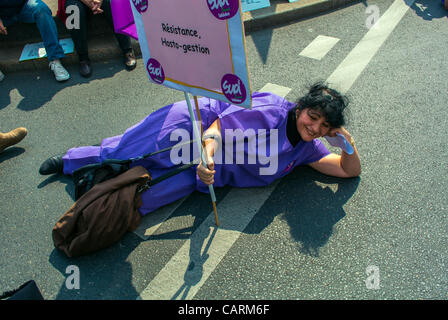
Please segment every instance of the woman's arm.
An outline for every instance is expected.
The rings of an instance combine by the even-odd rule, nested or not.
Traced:
[[[204,132],[203,139],[204,144],[205,148],[205,152],[207,161],[207,167],[203,166],[202,161],[200,163],[197,168],[197,173],[201,181],[208,185],[214,183],[214,173],[215,175],[213,156],[218,149],[222,140],[221,135],[221,127],[219,118],[213,122],[208,129]]]
[[[327,175],[338,177],[347,178],[356,177],[360,175],[361,171],[361,164],[359,154],[353,139],[350,134],[347,130],[341,127],[342,128],[333,129],[329,135],[331,136],[335,136],[337,132],[343,134],[348,141],[352,144],[354,151],[351,155],[348,154],[344,151],[339,155],[332,153],[328,156],[324,157],[317,161],[310,164],[309,165],[316,170]]]

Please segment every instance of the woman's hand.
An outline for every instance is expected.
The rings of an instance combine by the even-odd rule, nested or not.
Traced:
[[[335,137],[337,132],[341,134],[344,135],[345,138],[350,142],[352,138],[351,134],[343,127],[339,127],[341,128],[334,128],[329,131],[327,135],[331,137]]]
[[[204,165],[202,161],[200,163],[197,168],[197,174],[200,180],[206,184],[209,185],[214,183],[214,174],[215,174],[213,157],[216,151],[220,148],[221,138],[221,130],[220,121],[218,117],[210,126],[204,133],[203,138],[207,166]]]
[[[349,132],[345,128],[341,127],[339,128],[335,128],[330,130],[327,135],[333,137],[338,133],[342,134],[350,143],[353,146],[354,152],[350,155],[344,151],[339,155],[332,153],[325,157],[315,162],[308,164],[316,170],[327,175],[346,178],[359,176],[361,172],[361,163],[358,151],[355,144],[354,140]]]
[[[197,173],[200,180],[207,185],[213,184],[214,182],[214,175],[216,172],[214,169],[214,162],[212,157],[207,157],[207,161],[208,165],[209,166],[205,167],[202,161],[200,162],[197,168]]]

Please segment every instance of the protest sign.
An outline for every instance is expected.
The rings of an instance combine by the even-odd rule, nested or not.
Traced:
[[[204,96],[249,108],[251,107],[251,96],[244,35],[244,31],[239,0],[131,0],[133,14],[143,58],[149,78],[152,82],[196,95]]]

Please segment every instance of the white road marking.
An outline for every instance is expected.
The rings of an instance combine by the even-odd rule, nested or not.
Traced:
[[[330,85],[342,93],[346,93],[350,88],[388,37],[404,16],[408,9],[411,7],[415,0],[395,0],[385,13],[381,16],[377,23],[370,29],[356,46],[347,56],[330,76],[327,81]]]
[[[291,90],[291,88],[285,87],[278,85],[270,83],[267,83],[263,88],[258,91],[261,92],[269,92],[274,93],[282,97],[286,97],[286,96]]]
[[[140,237],[141,239],[146,240],[153,234],[154,234],[164,221],[166,221],[177,208],[184,202],[187,197],[176,201],[170,204],[160,208],[155,211],[150,213],[143,217],[141,222],[138,228],[133,233]]]
[[[217,209],[219,214],[219,227],[216,227],[213,211],[204,221],[151,282],[140,294],[140,299],[147,300],[157,300],[192,299],[196,294],[228,251],[239,237],[241,233],[246,227],[268,198],[277,185],[278,181],[267,187],[257,188],[232,189],[229,193],[219,204]]]
[[[220,219],[220,228],[215,228],[214,215],[212,211],[205,220],[159,273],[141,293],[139,299],[193,299],[196,294],[225,255],[276,187],[277,182],[267,187],[246,189],[232,189],[229,193],[218,205],[218,211]],[[348,91],[354,82],[388,36],[415,0],[406,0],[407,6],[400,0],[396,0],[380,19],[377,26],[373,27],[340,65],[326,81],[334,85],[339,85],[342,92]],[[368,52],[368,49],[375,52]],[[261,91],[265,90],[266,86]]]
[[[327,36],[319,35],[305,48],[301,52],[299,55],[302,56],[318,60],[321,60],[336,44],[340,39],[332,37]]]

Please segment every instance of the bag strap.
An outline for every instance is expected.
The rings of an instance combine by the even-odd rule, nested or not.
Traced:
[[[145,154],[141,156],[136,157],[122,160],[120,159],[107,159],[103,161],[98,163],[90,164],[83,166],[75,170],[74,173],[77,172],[77,173],[82,172],[88,171],[90,169],[95,168],[101,165],[112,165],[116,164],[121,165],[128,165],[134,162],[150,157],[155,155],[172,149],[175,147],[179,147],[185,145],[190,144],[196,141],[197,140],[191,140],[181,144],[177,144],[173,146],[158,150],[158,151],[153,152]]]
[[[154,152],[148,153],[144,155],[128,159],[129,160],[122,160],[125,164],[127,161],[134,162],[150,157],[155,155],[172,149],[175,147],[180,147],[184,145],[190,144],[194,142],[196,142],[196,140],[190,140],[181,144],[177,144],[173,146],[162,149],[159,150]]]
[[[148,181],[144,184],[138,187],[137,191],[138,193],[143,192],[147,190],[152,186],[165,180],[186,170],[198,164],[199,164],[199,159],[198,159],[189,163],[179,166],[172,170],[154,179],[152,179]]]

